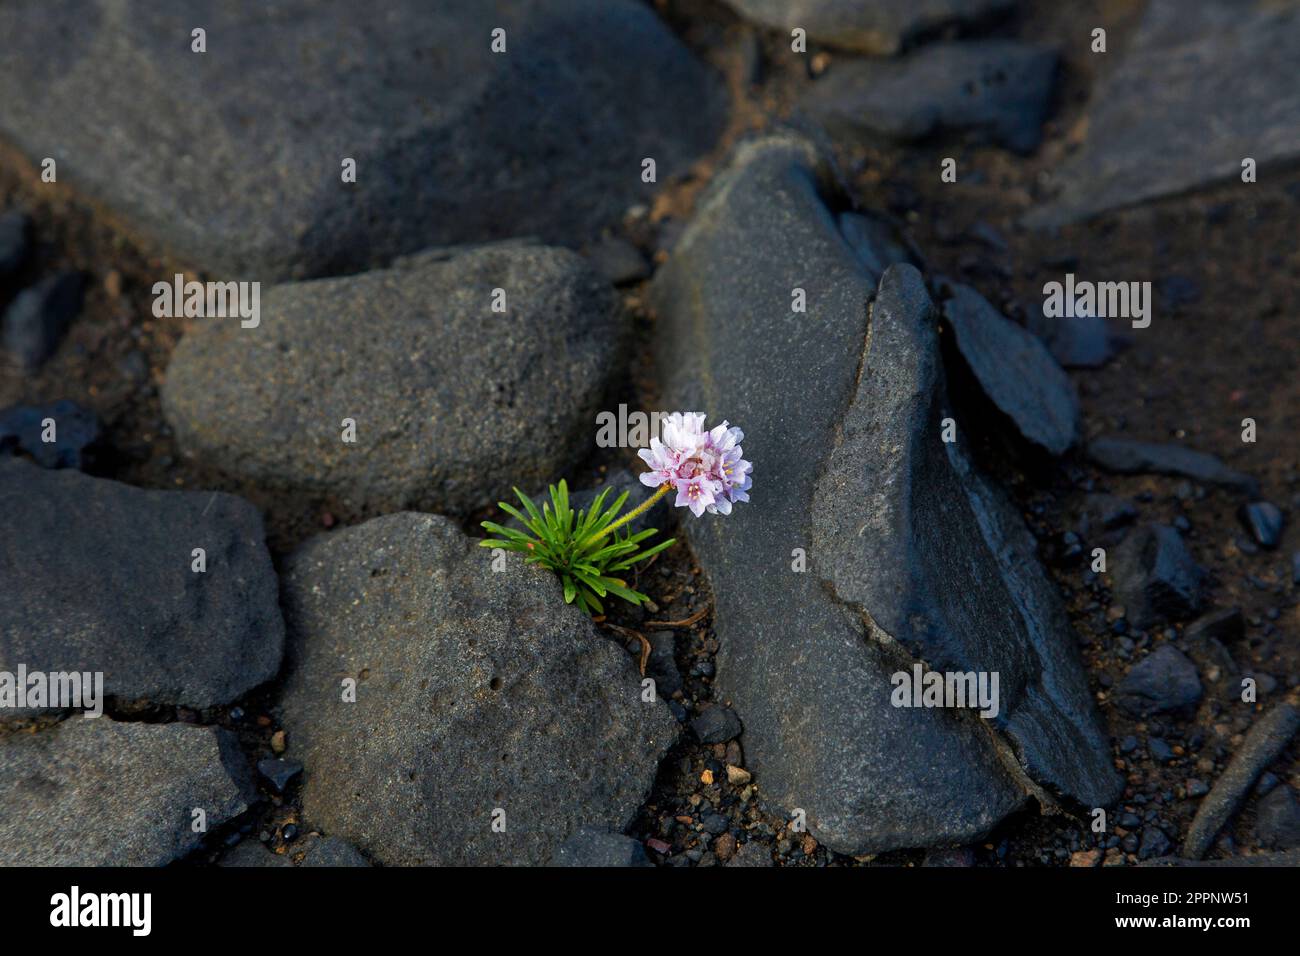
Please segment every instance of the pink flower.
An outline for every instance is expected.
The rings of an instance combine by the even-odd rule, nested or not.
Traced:
[[[669,416],[662,426],[662,437],[652,437],[650,447],[637,453],[651,470],[639,476],[643,484],[656,487],[670,485],[677,491],[676,506],[689,508],[697,518],[705,512],[728,515],[734,502],[747,502],[751,481],[752,462],[742,460],[743,431],[724,422],[708,431],[704,430],[705,414],[677,412]]]

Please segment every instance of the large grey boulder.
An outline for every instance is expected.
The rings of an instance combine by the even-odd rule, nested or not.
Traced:
[[[1015,7],[1017,0],[726,0],[738,13],[758,24],[788,32],[796,28],[803,28],[811,40],[868,54],[894,54],[903,47],[944,29],[959,25],[977,25],[1005,14]]]
[[[106,718],[75,717],[34,734],[20,733],[0,737],[0,866],[160,866],[182,857],[199,845],[205,833],[193,828],[201,810],[207,832],[246,811],[254,794],[247,766],[233,735],[222,729],[175,724],[118,723]]]
[[[725,119],[726,101],[720,82],[684,48],[646,5],[632,0],[438,0],[396,0],[366,7],[346,0],[281,0],[272,6],[252,0],[179,0],[161,5],[120,0],[14,0],[0,5],[0,35],[21,38],[0,62],[0,132],[36,161],[53,156],[60,175],[196,267],[239,279],[268,280],[356,271],[430,245],[528,235],[577,246],[659,187],[641,183],[641,160],[654,157],[660,184],[710,148]],[[206,30],[206,53],[193,52],[192,30]],[[506,52],[492,52],[493,30],[505,30]],[[355,182],[343,182],[343,161],[356,160]]]
[[[980,40],[964,42],[933,44],[899,59],[837,62],[823,80],[817,82],[803,101],[803,108],[834,126],[907,142],[959,134],[978,142],[992,142],[1021,153],[1031,153],[1040,143],[1042,125],[1047,115],[1057,70],[1057,54],[1051,50],[1010,40]]]
[[[1264,0],[1151,0],[1136,34],[1122,54],[1123,62],[1096,85],[1087,117],[1088,138],[1082,149],[1065,162],[1054,177],[1062,189],[1056,199],[1026,217],[1031,224],[1049,226],[1089,217],[1104,211],[1240,177],[1243,160],[1251,157],[1261,169],[1300,158],[1300,72],[1300,5]]]
[[[676,738],[677,726],[661,699],[645,700],[633,660],[564,598],[551,573],[510,559],[496,572],[491,554],[439,516],[401,512],[310,541],[290,558],[283,583],[292,650],[282,706],[296,756],[306,765],[302,789],[304,817],[387,865],[543,864],[580,826],[626,829],[652,783],[659,759]],[[355,703],[344,701],[343,681],[356,681]],[[505,831],[493,830],[494,813]]]
[[[1091,806],[1109,802],[1117,788],[1060,602],[1035,559],[1032,540],[1016,513],[970,471],[959,448],[939,441],[944,402],[935,312],[918,273],[908,265],[892,266],[878,285],[839,235],[826,202],[835,202],[825,167],[806,143],[783,136],[744,145],[710,191],[651,292],[660,323],[665,405],[706,411],[744,427],[746,457],[755,462],[752,501],[731,513],[686,523],[686,530],[717,595],[718,691],[741,715],[746,758],[771,802],[789,811],[803,809],[816,839],[837,851],[852,854],[976,840],[1035,793],[1053,791]],[[1000,716],[987,722],[968,710],[894,707],[892,678],[920,661],[934,669],[1000,672]],[[783,307],[795,286],[807,286],[808,314],[789,314]]]
[[[206,319],[189,330],[173,354],[162,393],[163,409],[183,448],[229,473],[262,486],[335,497],[342,512],[419,507],[463,512],[489,505],[516,485],[529,489],[555,480],[594,439],[596,411],[617,361],[626,325],[615,294],[574,252],[526,243],[505,243],[417,255],[388,270],[277,286],[264,293],[260,326],[246,329],[236,320]],[[505,312],[493,311],[494,289],[503,289]],[[345,441],[344,419],[355,422],[355,442]]]
[[[0,510],[6,526],[0,540],[0,671],[14,673],[23,664],[28,673],[103,672],[103,693],[117,698],[202,708],[229,702],[275,676],[281,663],[284,629],[278,602],[278,582],[265,545],[261,515],[248,501],[223,493],[144,490],[70,470],[48,471],[21,460],[0,458]],[[206,570],[195,571],[195,548],[205,551]]]

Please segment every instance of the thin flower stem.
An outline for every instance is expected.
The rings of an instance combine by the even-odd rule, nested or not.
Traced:
[[[591,543],[598,540],[647,511],[673,488],[672,484],[666,483],[659,487],[655,494],[640,505],[602,530],[590,536],[581,543],[580,548],[584,548]]]

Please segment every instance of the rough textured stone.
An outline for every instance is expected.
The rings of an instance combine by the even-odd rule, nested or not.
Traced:
[[[355,848],[345,841],[332,837],[322,837],[312,840],[299,865],[307,867],[370,867],[369,863]]]
[[[551,861],[551,866],[570,867],[649,867],[653,865],[646,856],[643,846],[637,841],[625,835],[584,827],[563,843],[556,851]]]
[[[1243,159],[1250,156],[1262,168],[1300,158],[1300,75],[1294,66],[1300,58],[1300,7],[1261,0],[1152,0],[1136,33],[1123,52],[1123,62],[1096,84],[1087,118],[1087,139],[1084,147],[1063,164],[1055,177],[1063,189],[1056,201],[1033,211],[1027,219],[1038,226],[1085,218],[1107,210],[1241,176]]]
[[[120,0],[17,0],[0,5],[0,35],[25,38],[0,64],[0,131],[33,158],[56,157],[59,174],[198,267],[240,279],[273,280],[357,271],[429,245],[528,235],[575,246],[661,187],[641,183],[641,160],[654,156],[660,185],[710,147],[724,120],[726,105],[720,82],[690,55],[646,5],[630,0],[438,0],[397,0],[366,9],[346,0],[280,0],[272,10],[253,0],[187,0],[142,6]],[[191,52],[191,29],[207,30],[207,53]],[[507,53],[492,52],[492,30],[506,30]],[[356,182],[342,182],[343,159],[356,160]]]
[[[1195,562],[1178,532],[1167,525],[1146,525],[1132,532],[1114,552],[1112,567],[1112,587],[1120,604],[1125,608],[1129,623],[1138,628],[1144,628],[1165,620],[1188,618],[1200,611],[1204,598],[1205,571]]]
[[[713,744],[724,743],[737,737],[743,732],[742,722],[730,708],[716,704],[705,709],[691,723],[692,729],[699,741],[704,744]]]
[[[229,702],[277,675],[284,641],[277,581],[265,544],[260,513],[245,500],[223,493],[142,490],[68,470],[46,471],[24,461],[0,459],[0,510],[6,526],[0,540],[0,671],[13,672],[21,662],[29,672],[103,671],[105,695],[201,708]],[[194,548],[206,549],[206,572],[193,572]]]
[[[997,18],[1015,7],[1014,0],[822,0],[725,0],[737,12],[756,23],[787,32],[795,28],[804,28],[811,40],[868,54],[894,54],[904,46],[944,29],[958,25],[977,25]]]
[[[1022,153],[1032,152],[1040,142],[1042,125],[1048,112],[1057,69],[1056,52],[1006,39],[929,45],[899,60],[865,60],[835,63],[825,78],[816,83],[802,104],[808,111],[836,125],[904,141],[916,141],[940,135],[960,134],[980,142],[992,142]]]
[[[1133,667],[1117,687],[1117,699],[1120,706],[1135,717],[1144,717],[1154,713],[1181,709],[1195,705],[1201,698],[1202,688],[1196,667],[1180,650],[1165,643]]]
[[[336,497],[343,513],[414,507],[471,512],[509,494],[512,484],[528,489],[554,480],[593,439],[595,414],[627,328],[614,292],[572,251],[523,243],[505,243],[415,256],[391,270],[278,286],[263,293],[260,326],[247,330],[234,320],[205,320],[188,331],[174,352],[161,398],[165,413],[183,447],[233,474],[262,485]],[[495,288],[506,290],[505,313],[491,310]],[[344,418],[355,421],[355,444],[342,441]]]
[[[491,555],[441,517],[402,512],[308,542],[288,560],[283,586],[291,652],[282,706],[296,754],[306,766],[302,785],[304,817],[385,864],[542,864],[582,824],[621,830],[629,825],[653,780],[658,760],[676,738],[676,725],[662,701],[643,702],[634,661],[568,604],[553,574],[512,560],[502,572],[491,571]],[[341,680],[356,679],[356,702],[342,701]],[[498,807],[506,812],[506,832],[492,832],[492,814]]]
[[[1178,445],[1142,441],[1119,437],[1103,437],[1089,441],[1087,449],[1088,456],[1094,463],[1107,470],[1121,474],[1152,473],[1180,476],[1253,494],[1258,492],[1258,482],[1251,476],[1230,469],[1214,456]]]
[[[1300,803],[1294,790],[1288,786],[1280,786],[1270,792],[1259,801],[1256,812],[1255,831],[1261,846],[1278,849],[1290,849],[1300,846]]]
[[[953,331],[957,348],[981,387],[993,404],[1014,423],[1021,436],[1052,454],[1061,455],[1072,447],[1080,431],[1080,411],[1075,388],[1044,345],[1031,333],[1007,319],[971,287],[955,284],[943,306],[944,317]]]
[[[177,724],[118,723],[106,718],[75,717],[35,734],[13,734],[0,739],[0,866],[160,866],[180,858],[198,846],[204,834],[192,831],[192,810],[204,809],[209,830],[246,811],[253,794],[247,767],[233,736],[224,730]]]
[[[1002,670],[1000,729],[1009,732],[1037,778],[1098,806],[1112,797],[1116,784],[1062,611],[1034,558],[1028,534],[954,463],[939,438],[936,318],[916,271],[905,265],[891,267],[882,282],[866,332],[874,279],[836,229],[834,192],[825,169],[809,145],[784,135],[744,145],[698,204],[696,217],[652,285],[668,406],[706,410],[746,428],[746,456],[756,462],[753,500],[723,520],[689,522],[686,530],[717,595],[718,691],[740,713],[746,761],[775,807],[804,809],[817,841],[846,854],[974,840],[1021,804],[1031,784],[987,724],[967,711],[891,707],[891,674],[911,667],[913,648],[934,666],[961,665],[962,670]],[[791,287],[808,288],[808,315],[788,315]],[[806,551],[807,573],[791,571],[796,547]]]

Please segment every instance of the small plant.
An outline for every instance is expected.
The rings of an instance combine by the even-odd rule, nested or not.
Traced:
[[[630,587],[620,573],[670,547],[674,538],[641,550],[641,544],[658,532],[653,528],[634,533],[626,526],[671,491],[677,490],[676,506],[689,508],[697,518],[706,511],[728,515],[734,502],[748,501],[752,464],[741,459],[743,432],[725,422],[705,432],[703,413],[673,413],[662,426],[663,438],[652,438],[650,448],[638,452],[651,469],[640,476],[641,483],[658,488],[655,494],[624,515],[618,516],[630,494],[624,491],[608,508],[603,507],[611,489],[602,490],[588,509],[572,511],[566,481],[549,487],[550,503],[543,502],[541,510],[518,488],[513,489],[525,509],[524,513],[502,501],[498,506],[521,523],[527,532],[485,520],[481,524],[493,537],[480,542],[481,546],[524,553],[526,562],[539,564],[555,572],[562,582],[566,604],[576,602],[590,614],[604,614],[602,599],[611,594],[639,606],[648,597]]]
[[[532,535],[488,521],[481,525],[496,537],[480,542],[483,547],[498,547],[525,554],[527,563],[537,563],[555,572],[561,578],[566,603],[577,603],[591,614],[605,613],[600,599],[612,594],[638,605],[647,597],[629,586],[619,573],[673,545],[674,538],[640,551],[640,543],[658,533],[652,528],[634,534],[622,527],[653,504],[658,495],[619,519],[618,515],[630,494],[624,491],[608,509],[602,510],[610,489],[603,489],[588,510],[571,511],[566,483],[562,480],[549,488],[551,503],[543,503],[541,511],[519,488],[514,489],[527,514],[502,501],[498,506],[521,522]]]

